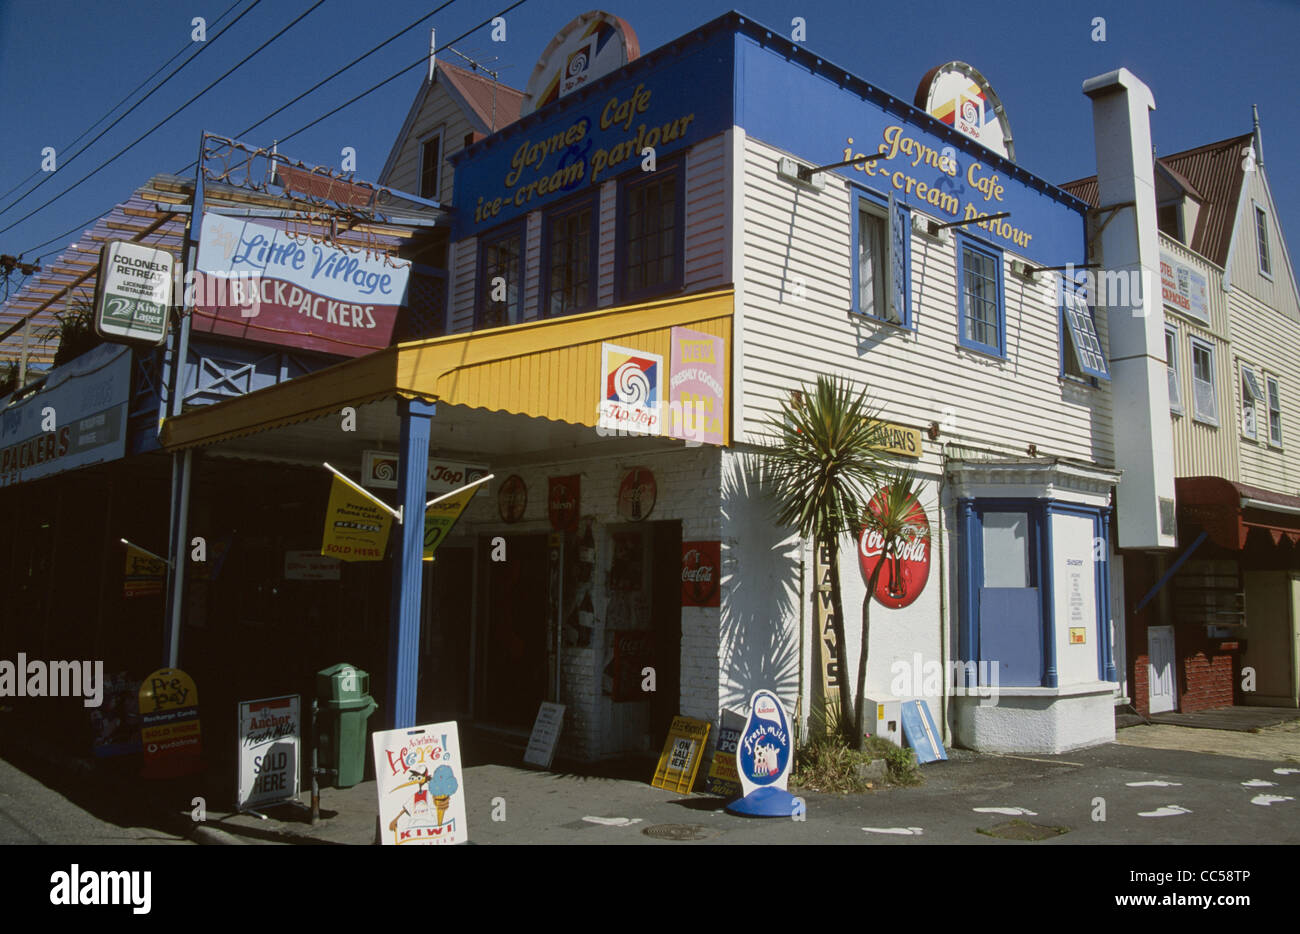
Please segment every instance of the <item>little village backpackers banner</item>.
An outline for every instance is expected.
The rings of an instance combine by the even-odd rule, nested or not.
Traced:
[[[729,35],[720,35],[680,56],[665,60],[659,69],[633,69],[633,75],[594,92],[575,108],[570,97],[555,107],[555,115],[514,134],[507,130],[500,139],[467,157],[451,156],[456,172],[454,240],[473,236],[566,196],[588,190],[641,165],[645,148],[653,148],[657,165],[669,157],[730,127],[732,116],[732,41]]]
[[[405,304],[410,262],[363,251],[341,248],[238,218],[205,213],[200,241],[193,330],[346,356],[361,356],[389,345],[400,305]]]

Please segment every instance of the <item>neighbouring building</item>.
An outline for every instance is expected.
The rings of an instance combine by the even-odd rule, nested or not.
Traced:
[[[1129,601],[1126,680],[1136,709],[1143,716],[1173,710],[1187,712],[1237,704],[1297,707],[1300,654],[1300,460],[1286,438],[1298,415],[1300,308],[1294,273],[1268,183],[1258,122],[1253,132],[1153,159],[1168,397],[1176,478],[1178,549],[1160,554],[1125,550],[1123,570]],[[1098,200],[1095,177],[1062,186],[1095,206]]]

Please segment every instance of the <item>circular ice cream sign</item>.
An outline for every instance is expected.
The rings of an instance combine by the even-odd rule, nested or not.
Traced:
[[[781,703],[774,693],[759,689],[751,698],[751,712],[737,745],[736,760],[738,774],[745,796],[760,788],[773,787],[785,789],[792,760],[792,745],[788,718]]]
[[[930,527],[923,506],[913,497],[903,534],[890,546],[888,554],[884,554],[884,538],[879,532],[869,528],[863,529],[859,539],[859,560],[864,582],[869,583],[878,564],[883,560],[886,564],[880,573],[874,593],[876,601],[889,608],[903,608],[914,602],[926,586],[930,567]],[[871,511],[878,514],[885,490],[871,501]]]

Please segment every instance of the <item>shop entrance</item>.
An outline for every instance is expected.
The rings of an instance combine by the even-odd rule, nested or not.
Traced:
[[[443,544],[437,549],[435,560],[423,563],[423,617],[421,631],[417,722],[436,722],[466,718],[469,712],[470,687],[472,672],[471,642],[473,594],[473,548]]]
[[[492,536],[481,536],[477,544],[480,588],[479,639],[482,678],[478,679],[479,690],[475,718],[493,725],[524,730],[531,729],[539,704],[547,698],[548,649],[547,638],[548,574],[547,534],[505,535],[507,561],[492,561]]]

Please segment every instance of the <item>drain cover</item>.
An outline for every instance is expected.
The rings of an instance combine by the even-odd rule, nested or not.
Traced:
[[[1018,819],[1014,819],[987,829],[979,828],[976,832],[1001,839],[1029,841],[1037,841],[1056,837],[1069,832],[1069,827],[1055,827],[1035,824]]]
[[[681,841],[701,840],[714,836],[715,832],[702,825],[694,824],[662,824],[649,826],[643,830],[643,834],[658,839]]]

